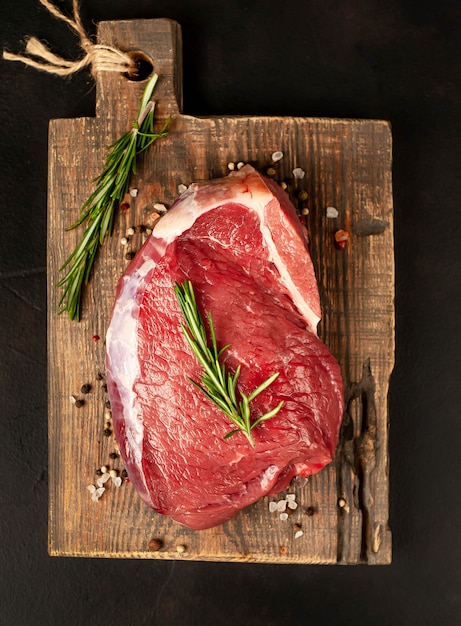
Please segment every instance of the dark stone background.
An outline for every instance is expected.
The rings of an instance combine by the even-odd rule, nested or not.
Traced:
[[[6,625],[133,625],[154,624],[227,626],[235,623],[258,626],[299,625],[451,625],[461,623],[460,391],[461,159],[461,5],[459,0],[282,0],[277,1],[238,0],[83,0],[83,22],[92,33],[99,20],[167,17],[176,19],[183,27],[186,114],[253,114],[379,118],[390,120],[393,126],[396,268],[396,365],[391,384],[391,522],[394,539],[394,563],[389,567],[287,566],[49,558],[47,552],[46,231],[47,127],[50,118],[93,115],[94,87],[88,71],[67,80],[46,75],[18,64],[0,61],[1,172],[0,233],[1,389],[0,430],[0,623]],[[25,35],[34,34],[50,42],[57,53],[75,58],[80,52],[72,35],[34,0],[0,0],[0,46],[19,52]],[[56,0],[58,5],[69,10],[70,0]]]

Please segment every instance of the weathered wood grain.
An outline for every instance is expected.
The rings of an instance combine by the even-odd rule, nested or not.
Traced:
[[[83,319],[79,324],[57,315],[59,268],[82,234],[79,230],[64,232],[93,188],[90,181],[101,171],[106,147],[127,129],[136,113],[144,84],[130,81],[120,75],[101,75],[97,82],[96,118],[51,121],[49,137],[48,290],[49,458],[50,496],[49,527],[49,554],[59,555],[295,563],[390,563],[391,537],[388,522],[388,386],[394,360],[394,302],[393,219],[391,176],[391,135],[388,123],[381,121],[269,117],[231,117],[199,118],[181,115],[181,39],[178,25],[168,20],[104,22],[98,32],[100,41],[129,50],[141,50],[151,58],[161,78],[156,92],[158,124],[173,114],[169,136],[155,144],[140,166],[132,187],[138,188],[137,198],[130,198],[130,209],[119,212],[113,237],[104,246],[96,262],[95,273],[84,299]],[[109,460],[115,441],[103,435],[106,395],[100,373],[104,366],[104,337],[118,279],[128,263],[120,241],[130,226],[137,227],[127,251],[136,251],[146,236],[139,227],[147,224],[155,202],[173,203],[178,185],[227,174],[228,161],[249,161],[265,172],[274,150],[283,150],[285,156],[275,167],[277,180],[288,180],[292,200],[308,210],[309,243],[319,282],[324,315],[319,332],[341,364],[346,387],[347,410],[336,461],[316,476],[293,484],[299,506],[286,523],[268,511],[267,497],[239,514],[234,520],[208,531],[192,532],[146,508],[128,483],[118,489],[110,484],[98,504],[91,501],[87,486],[95,481],[95,469],[106,463],[121,468],[119,459]],[[334,232],[341,227],[351,234],[345,250],[334,247]],[[307,177],[297,182],[291,179],[294,166],[304,168]],[[337,219],[326,218],[326,207],[335,206],[339,212]],[[148,547],[152,537],[162,541],[162,549],[153,551]],[[71,394],[85,401],[80,409],[69,400]],[[79,391],[84,383],[92,386],[90,394]],[[308,192],[307,200],[297,200],[300,190]],[[295,530],[302,528],[304,535],[295,540]],[[177,552],[178,544],[187,547],[183,554]]]

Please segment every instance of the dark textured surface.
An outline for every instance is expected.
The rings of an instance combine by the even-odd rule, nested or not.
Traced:
[[[460,277],[461,269],[460,240],[461,86],[461,7],[457,0],[432,2],[362,0],[265,2],[194,0],[160,1],[143,0],[86,0],[82,9],[86,27],[102,19],[172,17],[182,25],[184,44],[184,109],[189,114],[254,114],[383,118],[393,125],[396,268],[396,366],[391,385],[391,519],[395,557],[391,567],[320,567],[60,559],[47,557],[47,502],[45,273],[47,130],[49,118],[92,115],[94,97],[91,78],[84,72],[70,80],[51,77],[12,63],[0,62],[2,89],[0,100],[1,131],[0,286],[2,369],[0,532],[0,623],[6,625],[51,624],[126,625],[155,624],[272,625],[287,624],[456,624],[461,620],[461,599],[459,465]],[[73,36],[33,0],[3,0],[0,7],[0,44],[15,51],[27,33],[48,40],[57,53],[75,56],[79,53]]]

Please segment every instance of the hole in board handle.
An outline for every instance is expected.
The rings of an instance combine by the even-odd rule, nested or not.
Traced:
[[[140,51],[131,51],[127,53],[134,62],[134,67],[130,69],[122,75],[129,80],[138,82],[146,80],[153,72],[154,68],[152,60],[144,53]]]

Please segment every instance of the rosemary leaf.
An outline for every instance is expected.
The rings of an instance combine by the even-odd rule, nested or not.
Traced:
[[[98,250],[104,243],[107,237],[112,235],[115,212],[129,189],[131,176],[136,173],[137,156],[149,148],[154,141],[167,135],[168,120],[159,132],[154,132],[154,103],[150,100],[159,76],[155,73],[147,84],[142,97],[137,119],[130,130],[109,146],[103,171],[95,180],[95,189],[81,207],[78,219],[66,231],[87,223],[80,243],[61,266],[60,271],[66,270],[66,274],[59,281],[57,286],[64,289],[59,304],[59,314],[66,312],[70,320],[80,320],[82,295],[84,287],[90,278]]]
[[[250,404],[255,398],[272,384],[279,375],[279,371],[273,374],[248,395],[237,389],[237,385],[241,370],[240,364],[233,374],[228,371],[224,363],[219,362],[221,355],[230,347],[230,343],[218,350],[216,336],[211,312],[208,313],[209,329],[212,341],[208,340],[204,323],[198,307],[192,283],[188,281],[184,281],[181,286],[177,281],[174,286],[175,292],[185,323],[181,323],[181,328],[188,344],[203,369],[199,382],[192,379],[188,379],[238,427],[224,435],[225,440],[240,432],[244,434],[253,448],[255,444],[251,431],[259,424],[276,416],[284,404],[283,400],[274,408],[258,418],[252,424]]]

